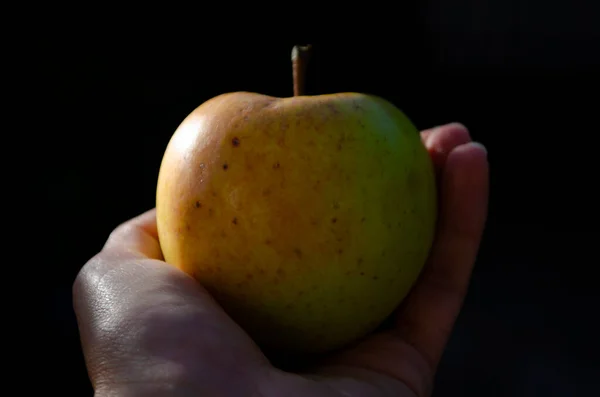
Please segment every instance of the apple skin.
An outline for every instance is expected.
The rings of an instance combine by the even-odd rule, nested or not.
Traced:
[[[434,235],[437,212],[435,177],[432,162],[416,128],[400,110],[382,98],[358,93],[347,93],[279,98],[249,92],[237,92],[220,95],[200,105],[177,127],[166,149],[159,172],[156,201],[158,233],[165,260],[192,276],[211,293],[233,319],[262,347],[285,352],[323,353],[342,347],[359,339],[378,327],[403,300],[416,280],[427,258]]]

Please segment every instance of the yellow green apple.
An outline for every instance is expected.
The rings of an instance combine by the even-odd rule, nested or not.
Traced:
[[[196,278],[215,298],[232,318],[262,347],[291,352],[326,352],[352,343],[378,327],[404,299],[417,278],[427,258],[434,234],[436,219],[436,188],[432,162],[413,123],[393,104],[377,96],[355,93],[347,93],[279,98],[249,92],[237,92],[220,95],[202,104],[187,116],[174,133],[165,151],[158,178],[156,199],[158,232],[165,260]]]

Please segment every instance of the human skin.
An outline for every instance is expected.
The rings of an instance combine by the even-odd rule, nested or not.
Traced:
[[[404,303],[396,310],[389,327],[372,335],[353,346],[310,363],[297,373],[276,368],[249,337],[193,278],[164,262],[157,236],[155,211],[151,210],[123,224],[114,230],[102,250],[83,267],[74,283],[74,302],[86,364],[96,396],[174,396],[341,397],[430,396],[436,370],[466,293],[486,219],[488,195],[488,165],[486,151],[480,144],[473,143],[466,128],[459,124],[450,124],[421,132],[422,138],[435,164],[439,195],[439,217],[435,240],[426,267]]]

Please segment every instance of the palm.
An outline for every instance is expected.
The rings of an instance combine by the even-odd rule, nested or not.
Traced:
[[[470,140],[467,131],[455,124],[422,133],[437,168],[442,197],[441,218],[435,244],[428,264],[419,282],[392,320],[392,326],[345,350],[312,363],[296,374],[275,368],[252,341],[194,280],[178,270],[163,263],[156,233],[154,212],[150,211],[119,228],[111,235],[103,251],[84,267],[74,287],[75,303],[88,369],[98,396],[116,394],[122,389],[132,395],[157,396],[161,395],[288,396],[349,396],[353,397],[406,396],[423,396],[430,393],[432,378],[465,293],[484,222],[487,202],[487,163],[483,152],[473,145],[464,145]]]

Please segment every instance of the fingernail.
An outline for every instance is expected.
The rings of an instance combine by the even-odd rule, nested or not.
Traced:
[[[488,152],[487,149],[482,143],[476,142],[474,142],[470,143],[474,146],[479,147],[487,156]]]

